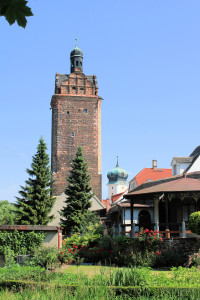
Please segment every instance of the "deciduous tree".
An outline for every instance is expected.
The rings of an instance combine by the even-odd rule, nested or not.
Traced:
[[[15,208],[14,204],[10,203],[6,200],[2,201],[0,201],[0,225],[14,225],[15,223],[16,217],[17,215],[16,210],[16,206]]]
[[[10,25],[14,24],[16,20],[17,21],[18,25],[24,28],[26,27],[26,23],[27,23],[26,17],[31,16],[33,16],[33,14],[30,8],[26,5],[28,2],[29,1],[21,0],[0,0],[0,16],[4,16]]]

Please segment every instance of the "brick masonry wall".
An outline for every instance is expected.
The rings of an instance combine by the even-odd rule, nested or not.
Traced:
[[[92,190],[101,201],[102,195],[101,157],[101,98],[97,96],[97,91],[95,91],[95,86],[91,86],[91,82],[87,81],[82,73],[82,79],[77,79],[75,74],[71,73],[70,83],[66,82],[61,85],[61,88],[56,88],[61,93],[53,95],[51,103],[52,111],[52,157],[51,161],[53,177],[56,180],[53,186],[55,196],[61,195],[66,188],[67,184],[66,178],[69,176],[71,167],[72,160],[75,156],[78,146],[83,147],[83,153],[88,164],[88,170],[91,177],[91,182]],[[88,94],[82,95],[83,90],[79,90],[83,84]],[[66,94],[66,89],[72,93],[70,94]],[[76,75],[80,78],[80,73]],[[75,85],[73,90],[71,85]]]

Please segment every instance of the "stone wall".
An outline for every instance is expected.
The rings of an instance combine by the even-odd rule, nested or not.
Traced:
[[[194,238],[178,238],[168,239],[164,239],[163,242],[162,247],[164,251],[165,249],[174,251],[183,252],[187,254],[191,254],[199,251],[200,249],[200,237]]]

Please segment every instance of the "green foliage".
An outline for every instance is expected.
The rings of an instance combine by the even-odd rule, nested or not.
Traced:
[[[3,225],[14,225],[15,223],[16,218],[17,214],[16,210],[17,210],[13,203],[9,203],[6,199],[5,201],[0,201],[0,224]]]
[[[193,233],[200,235],[200,211],[198,211],[193,213],[192,213],[189,218],[189,227]]]
[[[186,268],[174,268],[169,272],[155,272],[148,268],[107,268],[102,268],[101,275],[96,275],[91,278],[81,274],[81,275],[62,273],[50,273],[38,267],[25,267],[16,266],[9,268],[0,268],[0,289],[2,290],[6,288],[13,291],[13,295],[7,294],[5,298],[12,299],[23,299],[28,298],[32,299],[34,293],[34,298],[41,299],[104,299],[165,299],[169,300],[182,299],[200,299],[200,272],[195,268],[188,269]],[[21,293],[18,298],[17,290]],[[40,294],[45,291],[47,294]],[[2,295],[0,291],[0,297]]]
[[[95,213],[88,210],[83,213],[81,212],[77,212],[78,219],[80,220],[78,228],[72,228],[72,232],[78,233],[80,235],[86,235],[86,236],[98,234],[103,234],[103,228],[100,222],[100,220]]]
[[[48,269],[50,267],[55,267],[58,263],[59,252],[57,248],[53,247],[46,246],[42,246],[35,252],[33,257],[31,260],[32,263],[37,266],[44,267]]]
[[[92,233],[94,234],[89,233],[82,236],[77,234],[74,234],[70,237],[69,237],[63,241],[63,244],[64,248],[68,248],[74,246],[72,245],[82,246],[80,245],[87,246],[91,243],[96,242],[101,236],[100,234]]]
[[[65,193],[67,197],[65,201],[66,206],[62,209],[60,213],[63,218],[61,220],[61,226],[65,228],[69,232],[80,232],[82,224],[87,218],[86,214],[91,206],[91,201],[92,196],[90,184],[90,176],[88,175],[88,171],[87,164],[83,155],[82,148],[79,146],[76,155],[72,162],[72,167],[70,175],[67,179],[69,183],[68,187],[66,188]]]
[[[9,249],[14,252],[15,256],[15,257],[20,254],[28,254],[32,252],[39,247],[39,246],[43,241],[46,235],[42,232],[33,232],[35,231],[30,232],[18,231],[16,230],[12,232],[0,231],[0,254],[5,254],[5,251],[9,251],[7,250]]]
[[[37,153],[33,157],[33,161],[31,165],[31,169],[26,170],[29,175],[29,179],[25,181],[26,185],[25,188],[21,186],[22,190],[18,192],[23,198],[16,197],[17,200],[18,214],[17,220],[18,224],[33,225],[46,225],[55,217],[49,215],[55,202],[55,197],[52,197],[51,193],[52,191],[51,184],[52,186],[52,175],[50,170],[49,161],[49,157],[46,152],[47,148],[44,142],[43,138],[40,138],[38,147],[37,148]]]
[[[38,266],[34,267],[26,266],[20,266],[16,264],[16,265],[11,266],[8,268],[0,268],[0,280],[32,280],[39,281],[41,280],[46,282],[47,274],[45,269]]]
[[[123,268],[121,269],[113,269],[109,277],[109,280],[108,285],[115,286],[144,286],[148,284],[148,282],[150,274],[150,270],[146,268],[145,269],[129,268],[131,269]]]
[[[31,9],[26,5],[28,2],[29,1],[21,0],[1,0],[0,3],[0,16],[4,16],[10,25],[14,24],[15,22],[16,20],[18,24],[18,25],[24,28],[26,27],[26,23],[27,23],[26,17],[31,16],[33,16]]]
[[[9,248],[10,247],[6,247],[5,246],[4,251],[5,267],[10,267],[16,264],[15,259],[15,255],[14,251]]]

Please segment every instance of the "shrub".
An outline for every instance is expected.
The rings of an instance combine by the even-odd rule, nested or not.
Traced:
[[[198,211],[193,213],[192,213],[189,218],[189,227],[193,233],[200,235],[200,211]]]
[[[16,264],[15,259],[15,255],[14,251],[9,248],[10,247],[6,247],[5,246],[4,251],[5,267],[10,267]]]
[[[30,264],[33,264],[38,266],[47,268],[52,267],[57,265],[59,261],[59,252],[57,248],[53,247],[42,246],[36,251],[34,255],[30,260]],[[27,263],[29,263],[28,261]]]
[[[191,255],[189,255],[188,260],[185,265],[186,267],[190,267],[194,266],[195,267],[199,267],[200,265],[200,253],[198,252],[199,253],[195,253]]]
[[[138,234],[136,234],[136,240],[137,244],[135,245],[140,249],[138,250],[142,252],[149,251],[159,251],[162,241],[163,243],[162,235],[159,235],[157,230],[153,231],[154,230],[144,229],[142,227]]]
[[[187,255],[184,253],[179,251],[171,250],[166,250],[162,251],[161,249],[160,255],[156,255],[152,261],[152,265],[151,266],[155,268],[167,268],[183,266],[186,263],[187,259]]]

